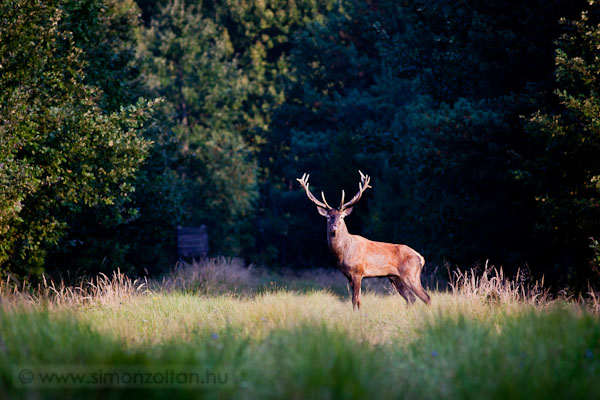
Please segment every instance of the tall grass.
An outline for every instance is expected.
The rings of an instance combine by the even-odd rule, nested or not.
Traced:
[[[558,302],[577,304],[596,314],[600,312],[600,292],[589,285],[586,293],[570,293],[565,288],[552,293],[549,287],[545,286],[543,277],[539,280],[532,279],[527,269],[518,269],[516,275],[512,277],[505,276],[503,269],[490,266],[486,263],[482,270],[475,268],[460,270],[448,271],[449,278],[448,286],[455,295],[481,298],[491,303],[499,303],[518,302],[524,304],[528,304],[538,307],[549,307]]]
[[[457,269],[449,273],[449,285],[453,293],[464,296],[469,296],[482,297],[491,302],[497,302],[518,301],[536,305],[549,305],[553,300],[549,288],[544,287],[544,279],[532,281],[529,274],[524,270],[518,269],[516,275],[512,278],[506,277],[502,268],[489,267],[486,261],[485,267],[479,274],[475,269],[463,270]]]
[[[277,272],[245,265],[243,259],[218,257],[188,263],[180,262],[169,273],[158,279],[139,278],[133,279],[117,270],[109,276],[102,273],[92,278],[79,280],[75,285],[65,284],[64,280],[56,281],[44,278],[35,287],[27,282],[20,282],[9,275],[0,282],[0,303],[5,307],[12,304],[35,306],[77,306],[93,303],[107,304],[136,296],[157,293],[188,293],[217,296],[224,294],[240,297],[254,296],[258,294],[280,291],[302,292],[323,291],[344,297],[349,294],[346,279],[336,270],[315,269],[298,272],[287,270]],[[483,299],[491,303],[504,303],[517,302],[540,306],[548,306],[558,301],[567,301],[582,305],[595,312],[600,312],[600,293],[589,286],[587,293],[574,295],[562,290],[553,295],[543,280],[532,280],[527,270],[518,270],[515,276],[509,277],[505,275],[503,269],[490,266],[486,263],[483,268],[460,269],[448,270],[448,279],[440,281],[436,270],[424,277],[425,287],[452,293],[458,296]],[[386,278],[371,278],[363,281],[363,292],[384,295],[395,295],[395,291]]]
[[[20,282],[9,275],[5,280],[0,281],[0,306],[6,307],[13,306],[27,306],[31,307],[40,306],[56,307],[71,306],[78,306],[94,302],[102,304],[107,304],[148,292],[148,279],[132,279],[117,270],[112,273],[110,277],[102,273],[90,279],[81,279],[77,285],[68,285],[62,280],[56,282],[43,276],[41,282],[32,287],[28,282]]]
[[[217,295],[226,293],[237,296],[250,296],[278,291],[307,291],[326,290],[344,296],[348,291],[346,279],[338,272],[334,270],[316,269],[299,272],[290,270],[285,270],[277,272],[245,265],[243,260],[235,258],[218,257],[204,259],[190,263],[180,262],[167,274],[159,278],[151,279],[145,277],[133,279],[118,270],[108,276],[102,273],[92,278],[81,278],[76,285],[67,285],[63,279],[57,281],[48,279],[44,275],[38,284],[32,285],[27,281],[21,282],[9,275],[4,280],[0,280],[0,304],[8,305],[49,306],[78,306],[96,302],[106,304],[139,295],[155,293],[170,293],[175,292],[205,295]],[[370,279],[364,281],[363,287],[366,292],[382,293],[394,293],[386,279]]]
[[[232,258],[178,265],[172,273],[159,280],[133,280],[118,272],[79,283],[75,288],[47,281],[34,288],[5,280],[0,287],[0,398],[221,398],[350,398],[424,398],[428,399],[515,398],[600,398],[600,327],[597,296],[593,290],[585,297],[552,296],[541,282],[535,282],[520,274],[511,280],[499,269],[456,271],[449,279],[449,291],[432,291],[432,305],[418,303],[410,308],[400,296],[389,291],[385,281],[378,281],[365,291],[361,312],[353,312],[346,290],[344,278],[334,271],[278,274],[252,267]],[[107,371],[128,369],[154,371],[169,367],[203,369],[228,372],[230,379],[227,385],[179,387],[150,386],[135,390],[103,387],[94,389],[64,385],[57,388],[29,387],[19,384],[19,372],[26,366],[34,370],[46,365],[101,369]]]

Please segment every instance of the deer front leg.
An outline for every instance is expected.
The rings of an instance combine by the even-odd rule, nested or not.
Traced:
[[[352,297],[353,309],[360,309],[360,302],[361,286],[362,276],[354,276],[353,275],[351,284],[353,291]]]
[[[347,291],[350,297],[351,296],[353,295],[353,284],[352,275],[351,275],[348,273],[342,271],[342,272],[347,279],[348,280],[347,285]]]

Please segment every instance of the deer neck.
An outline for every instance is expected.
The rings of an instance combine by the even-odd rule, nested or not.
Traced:
[[[349,247],[350,247],[352,239],[347,229],[346,225],[343,221],[337,231],[333,232],[332,230],[328,229],[327,235],[328,243],[330,249],[339,260]]]

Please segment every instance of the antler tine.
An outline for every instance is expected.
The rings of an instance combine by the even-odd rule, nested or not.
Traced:
[[[323,203],[316,199],[310,190],[308,180],[310,175],[305,173],[304,173],[302,177],[303,178],[296,178],[296,179],[301,185],[304,189],[308,198],[311,201],[319,207],[326,209],[330,209],[333,207],[329,206],[326,202]],[[324,199],[324,195],[323,194],[323,200],[326,200]]]
[[[327,207],[327,208],[332,209],[332,208],[327,202],[325,198],[324,192],[322,190],[321,192],[321,196],[324,203]]]
[[[343,206],[344,202],[345,194],[344,190],[342,190],[342,194],[339,208],[341,210]]]
[[[372,187],[368,184],[370,183],[370,179],[369,175],[363,174],[359,169],[359,173],[361,177],[361,181],[359,183],[359,190],[357,193],[351,200],[344,204],[340,206],[340,210],[343,210],[354,205],[355,203],[359,201],[362,196],[363,192],[368,188]]]
[[[365,182],[366,180],[366,184],[367,188],[371,188],[373,187],[369,186],[370,178],[370,176],[363,174],[362,171],[358,170],[359,173],[361,177],[361,183]],[[360,188],[360,183],[359,186]]]

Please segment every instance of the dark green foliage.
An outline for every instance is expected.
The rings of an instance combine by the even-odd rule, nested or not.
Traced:
[[[578,20],[570,21],[562,20],[566,32],[559,38],[555,57],[558,104],[553,107],[549,105],[532,115],[526,126],[531,141],[529,151],[524,156],[524,168],[516,171],[516,176],[526,182],[535,196],[535,207],[536,217],[535,232],[539,238],[553,248],[553,253],[547,262],[562,262],[571,268],[585,264],[585,259],[592,257],[588,249],[588,236],[596,236],[600,230],[600,100],[600,72],[598,61],[600,54],[600,11],[597,5],[590,3],[589,11],[583,12]],[[581,268],[570,271],[585,276],[590,272]]]
[[[150,143],[139,134],[153,104],[139,100],[137,104],[106,113],[97,100],[103,95],[101,89],[86,82],[86,64],[83,50],[78,45],[76,36],[72,33],[67,11],[71,3],[59,1],[39,3],[27,1],[1,2],[3,21],[0,31],[0,64],[2,68],[0,83],[2,125],[0,135],[1,156],[2,206],[0,264],[3,269],[10,268],[17,272],[35,274],[41,271],[47,250],[55,246],[68,230],[73,216],[91,212],[98,215],[98,222],[107,226],[121,223],[134,215],[134,211],[126,206],[134,189],[135,173],[145,158]]]
[[[387,58],[406,59],[396,70],[398,77],[417,77],[426,96],[409,108],[408,119],[412,125],[404,140],[411,144],[401,169],[404,176],[414,174],[416,178],[402,186],[415,196],[403,207],[409,227],[416,227],[416,231],[405,231],[406,237],[414,237],[430,255],[467,263],[488,258],[513,266],[527,262],[539,273],[548,271],[547,244],[532,237],[533,226],[539,221],[532,211],[534,200],[534,190],[515,177],[514,171],[523,166],[522,153],[541,149],[531,145],[520,117],[532,113],[535,102],[546,101],[546,91],[554,85],[551,79],[551,58],[554,48],[553,39],[559,35],[561,29],[557,22],[559,16],[575,16],[573,9],[567,3],[527,2],[506,9],[502,2],[452,5],[441,2],[419,2],[405,8],[408,15],[415,15],[419,23],[407,26],[407,34],[383,42]]]
[[[300,190],[294,179],[309,171],[314,190],[323,190],[334,204],[343,188],[349,193],[357,187],[358,168],[373,176],[372,187],[348,220],[350,231],[377,240],[405,243],[420,251],[431,262],[471,263],[491,258],[494,263],[517,267],[527,263],[537,272],[586,277],[591,254],[588,237],[598,237],[600,176],[598,126],[598,6],[581,1],[461,2],[446,0],[393,1],[227,0],[208,2],[176,0],[59,0],[41,3],[22,0],[0,2],[3,25],[0,29],[0,270],[36,275],[42,270],[93,272],[98,269],[161,270],[173,264],[176,225],[208,225],[212,253],[236,254],[264,264],[306,266],[329,263],[322,220]],[[140,98],[163,98],[159,107]]]
[[[590,242],[589,247],[592,251],[593,254],[591,260],[591,264],[592,270],[597,276],[595,277],[600,277],[600,242],[594,238],[590,236]]]
[[[164,127],[172,133],[176,142],[177,162],[174,168],[180,189],[184,223],[194,225],[207,224],[213,251],[237,254],[251,243],[251,238],[244,234],[244,219],[251,209],[256,195],[255,163],[250,157],[249,149],[239,131],[238,125],[243,123],[242,106],[248,90],[248,80],[243,74],[233,56],[233,50],[226,31],[204,16],[200,8],[180,1],[171,1],[163,6],[142,34],[140,49],[143,66],[143,76],[149,91],[166,99],[161,114],[161,121]]]
[[[472,101],[461,99],[450,105],[443,103],[436,109],[430,104],[419,104],[416,109],[411,109],[415,134],[407,135],[403,152],[405,156],[401,165],[397,165],[404,190],[413,189],[400,205],[399,219],[385,218],[388,212],[383,198],[379,198],[379,205],[384,207],[381,215],[377,215],[383,228],[393,227],[405,236],[414,238],[423,244],[431,256],[450,257],[464,261],[485,257],[480,250],[485,247],[488,257],[507,257],[519,244],[523,230],[527,228],[512,201],[519,197],[509,174],[511,145],[514,141],[510,123],[510,109],[498,109],[492,101]]]
[[[85,63],[85,83],[97,87],[102,91],[100,102],[102,109],[109,111],[118,110],[122,105],[134,103],[140,95],[139,68],[135,59],[136,41],[135,32],[138,22],[138,8],[133,0],[106,0],[102,1],[94,0],[80,0],[67,2],[64,6],[66,19],[65,23],[73,34],[73,39],[77,46],[83,50],[81,58]]]
[[[243,100],[243,123],[239,127],[254,152],[261,151],[267,143],[264,136],[271,123],[274,108],[282,104],[287,98],[284,85],[286,81],[295,77],[294,66],[289,57],[293,44],[293,36],[307,25],[315,21],[323,20],[325,14],[334,10],[338,2],[334,0],[269,0],[261,1],[223,0],[212,3],[203,3],[203,8],[207,14],[213,15],[218,24],[223,26],[228,32],[234,52],[238,55],[239,62],[248,81]]]

